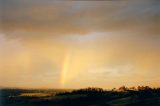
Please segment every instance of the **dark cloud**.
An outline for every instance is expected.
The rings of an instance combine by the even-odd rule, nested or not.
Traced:
[[[160,20],[160,1],[139,0],[141,1],[113,1],[114,2],[108,1],[92,2],[87,1],[67,2],[63,1],[59,2],[45,1],[39,0],[41,1],[23,1],[17,0],[11,1],[5,0],[7,1],[0,1],[5,5],[2,7],[3,11],[1,14],[1,16],[3,31],[8,32],[16,32],[20,31],[36,33],[40,36],[45,34],[50,36],[51,35],[56,35],[79,34],[83,34],[88,33],[93,31],[97,32],[102,31],[106,32],[123,30],[139,32],[143,33],[142,35],[148,34],[149,35],[159,35],[159,27],[158,27]]]

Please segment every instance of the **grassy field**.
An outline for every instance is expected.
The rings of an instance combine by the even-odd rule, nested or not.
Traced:
[[[132,90],[128,89],[112,90],[110,91],[104,90],[100,88],[85,88],[87,89],[74,90],[70,90],[50,89],[1,89],[0,98],[1,96],[1,106],[160,106],[160,89],[149,89],[151,88],[146,89]]]

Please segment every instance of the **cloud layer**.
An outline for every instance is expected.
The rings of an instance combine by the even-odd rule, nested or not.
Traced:
[[[66,83],[64,87],[73,88],[92,86],[98,86],[106,88],[119,86],[125,84],[130,86],[143,85],[160,86],[158,83],[160,72],[160,65],[159,67],[160,59],[160,26],[159,28],[160,20],[160,2],[156,0],[135,0],[107,1],[63,1],[37,0],[39,1],[23,0],[0,0],[0,69],[1,75],[0,79],[2,86],[31,87],[61,87],[62,71],[66,54],[71,53],[68,72],[65,76]],[[80,75],[84,78],[79,79]],[[33,82],[31,83],[24,83],[26,82]]]

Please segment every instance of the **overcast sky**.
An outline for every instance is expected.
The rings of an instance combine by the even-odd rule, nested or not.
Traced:
[[[147,85],[155,87],[160,87],[160,26],[160,0],[120,0],[98,1],[66,1],[38,0],[0,0],[0,86],[9,87],[45,88],[79,88],[91,86],[95,86],[105,88],[109,88],[118,87],[122,85],[130,86]]]

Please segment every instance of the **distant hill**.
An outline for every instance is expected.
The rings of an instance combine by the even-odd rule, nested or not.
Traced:
[[[56,90],[49,89],[45,90],[39,89],[12,89],[1,89],[1,92],[0,97],[1,95],[2,106],[160,106],[160,89],[158,88],[151,88],[147,86],[143,86],[135,88],[128,88],[124,86],[123,86],[118,89],[113,89],[109,91],[108,90],[104,90],[100,88],[93,88],[91,87],[83,89],[75,90],[62,90],[54,89]]]

